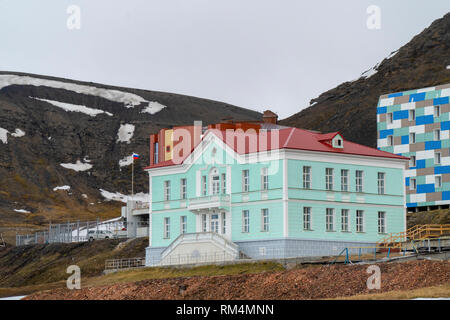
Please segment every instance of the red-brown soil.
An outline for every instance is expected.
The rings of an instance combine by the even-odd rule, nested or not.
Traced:
[[[57,289],[33,294],[26,299],[87,299],[91,300],[116,299],[142,300],[147,299],[282,299],[320,299],[341,297],[362,294],[385,292],[395,290],[408,290],[446,284],[450,284],[450,261],[427,261],[423,260],[399,263],[390,263],[378,264],[381,270],[381,290],[368,290],[366,283],[370,275],[366,271],[369,265],[357,265],[307,266],[287,271],[279,272],[225,276],[201,276],[185,278],[160,279],[146,280],[138,282],[98,287],[89,287],[78,290]]]

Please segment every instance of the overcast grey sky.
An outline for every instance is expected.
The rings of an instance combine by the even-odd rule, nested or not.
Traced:
[[[313,0],[309,1],[289,0],[74,0],[29,0],[0,0],[0,70],[28,72],[129,87],[178,93],[213,99],[260,111],[270,108],[284,118],[309,105],[311,99],[345,81],[353,80],[407,42],[414,36],[450,10],[450,1],[446,0],[341,0]],[[377,5],[381,10],[381,30],[369,30],[365,24],[369,16],[365,11],[369,5]],[[67,29],[68,5],[78,5],[81,10],[81,29]]]

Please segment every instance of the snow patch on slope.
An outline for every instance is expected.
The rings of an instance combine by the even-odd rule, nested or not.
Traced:
[[[128,166],[132,164],[133,160],[133,154],[131,155],[126,157],[120,160],[119,161],[119,166],[122,167]]]
[[[66,185],[64,186],[58,186],[53,189],[53,191],[64,190],[68,191],[69,189],[70,191],[71,187]]]
[[[22,213],[31,213],[31,212],[24,209],[14,209],[15,212]]]
[[[16,85],[44,86],[59,89],[63,89],[81,94],[91,95],[101,97],[111,101],[125,104],[125,107],[132,108],[143,103],[150,103],[140,96],[132,93],[111,89],[107,89],[91,86],[59,81],[32,77],[28,76],[10,75],[0,75],[0,90],[7,86]]]
[[[166,106],[161,104],[158,102],[154,101],[150,101],[147,107],[146,107],[140,112],[143,113],[147,113],[152,114],[152,115],[157,113],[163,109],[167,107]]]
[[[9,131],[5,129],[0,127],[0,140],[3,144],[7,144],[8,143],[8,139],[7,135],[9,134],[12,136],[17,138],[25,136],[25,132],[24,131],[20,129],[16,129],[14,133],[10,133]]]
[[[99,109],[90,108],[83,105],[79,105],[67,103],[51,100],[38,98],[34,97],[29,97],[31,98],[49,103],[66,111],[71,112],[78,112],[86,114],[90,116],[94,117],[99,114],[107,114],[108,116],[112,116],[114,115],[110,113]]]
[[[68,169],[70,169],[78,172],[82,171],[86,171],[92,168],[93,167],[92,165],[88,163],[84,163],[79,160],[76,160],[78,161],[74,164],[68,163],[61,163],[60,165],[65,168]]]
[[[135,128],[135,126],[131,124],[124,124],[122,125],[121,125],[118,131],[118,137],[116,142],[125,142],[129,145],[130,141],[134,134]]]
[[[149,194],[141,193],[134,194],[133,196],[129,195],[124,195],[118,192],[114,193],[115,192],[111,192],[101,189],[99,191],[104,198],[109,201],[113,200],[114,201],[119,201],[125,203],[127,203],[128,200],[132,200],[145,202],[149,202],[150,197]]]

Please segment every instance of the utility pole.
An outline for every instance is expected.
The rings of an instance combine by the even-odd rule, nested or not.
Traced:
[[[132,196],[131,200],[133,200],[134,196],[134,154],[133,152],[132,159]]]

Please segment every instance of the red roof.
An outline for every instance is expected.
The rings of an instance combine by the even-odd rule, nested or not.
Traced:
[[[259,141],[262,131],[259,133],[247,134],[249,138],[243,146],[237,145],[237,139],[245,133],[237,131],[234,133],[235,139],[227,139],[225,133],[221,136],[218,130],[209,130],[223,141],[238,154],[243,154],[280,149],[305,150],[310,151],[325,152],[374,157],[401,159],[407,160],[408,158],[380,150],[344,140],[343,148],[335,148],[325,142],[334,138],[340,132],[336,132],[324,134],[297,128],[284,128],[277,130],[270,130],[266,132],[267,136],[267,148],[264,144],[260,145]],[[171,160],[166,161],[147,167],[146,169],[175,165],[175,163]],[[278,131],[278,139],[274,135],[275,143],[271,144],[272,135]],[[251,143],[252,139],[256,138],[257,143]],[[192,151],[181,159],[183,161]],[[207,131],[204,137],[209,133]],[[276,142],[278,140],[278,145]]]

